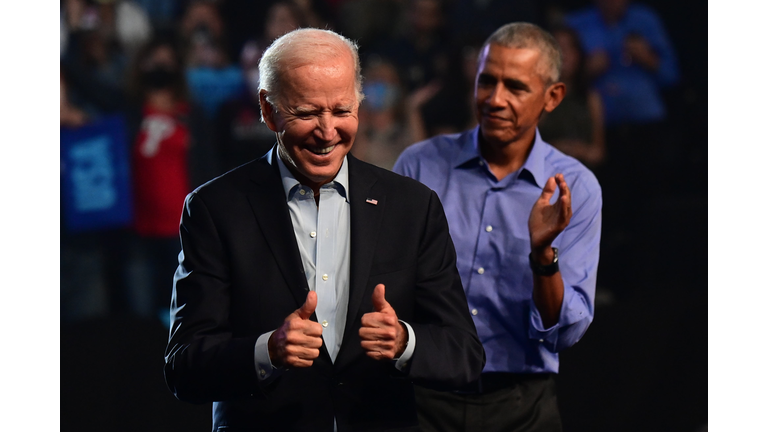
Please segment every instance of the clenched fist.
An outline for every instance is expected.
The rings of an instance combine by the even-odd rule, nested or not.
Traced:
[[[363,315],[359,332],[362,347],[368,356],[377,360],[391,360],[399,357],[405,350],[408,335],[407,331],[399,321],[394,310],[385,298],[385,287],[382,283],[375,287],[372,297],[374,311]]]
[[[309,367],[313,364],[313,360],[319,356],[319,350],[322,345],[322,325],[309,319],[317,305],[317,293],[310,290],[303,305],[287,317],[282,325],[269,337],[268,346],[270,359],[275,367]]]

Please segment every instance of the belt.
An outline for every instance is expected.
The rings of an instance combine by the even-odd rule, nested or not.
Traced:
[[[478,380],[459,390],[455,390],[454,393],[463,394],[485,394],[494,392],[499,390],[512,388],[526,381],[546,379],[552,375],[548,373],[538,374],[523,374],[499,372],[482,373]]]

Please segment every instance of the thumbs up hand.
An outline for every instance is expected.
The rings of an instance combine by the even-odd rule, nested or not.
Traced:
[[[322,325],[309,319],[317,305],[317,293],[311,290],[307,295],[305,302],[301,307],[286,317],[283,325],[273,332],[268,341],[268,347],[270,360],[275,367],[308,367],[313,364],[313,360],[319,356],[319,349],[322,345]]]
[[[375,287],[372,297],[374,311],[363,315],[359,332],[362,347],[368,356],[377,360],[391,360],[399,357],[404,352],[407,341],[407,331],[399,321],[394,310],[385,298],[385,287],[382,283]]]

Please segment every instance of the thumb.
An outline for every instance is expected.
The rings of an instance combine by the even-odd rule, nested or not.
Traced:
[[[317,293],[313,291],[308,292],[308,293],[304,304],[296,311],[300,318],[304,320],[308,320],[314,311],[317,305]]]
[[[378,284],[375,288],[372,297],[372,301],[375,312],[382,312],[386,308],[390,307],[389,303],[385,299],[385,284]]]

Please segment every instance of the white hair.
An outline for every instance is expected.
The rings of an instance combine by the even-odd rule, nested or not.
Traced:
[[[364,97],[362,90],[362,77],[357,44],[353,41],[335,32],[329,30],[310,28],[302,28],[290,32],[276,39],[264,52],[259,63],[259,91],[266,90],[267,94],[266,99],[273,106],[278,107],[281,97],[281,75],[285,67],[290,64],[295,67],[295,63],[321,59],[338,57],[340,51],[348,50],[353,60],[355,71],[355,87],[358,104]]]

